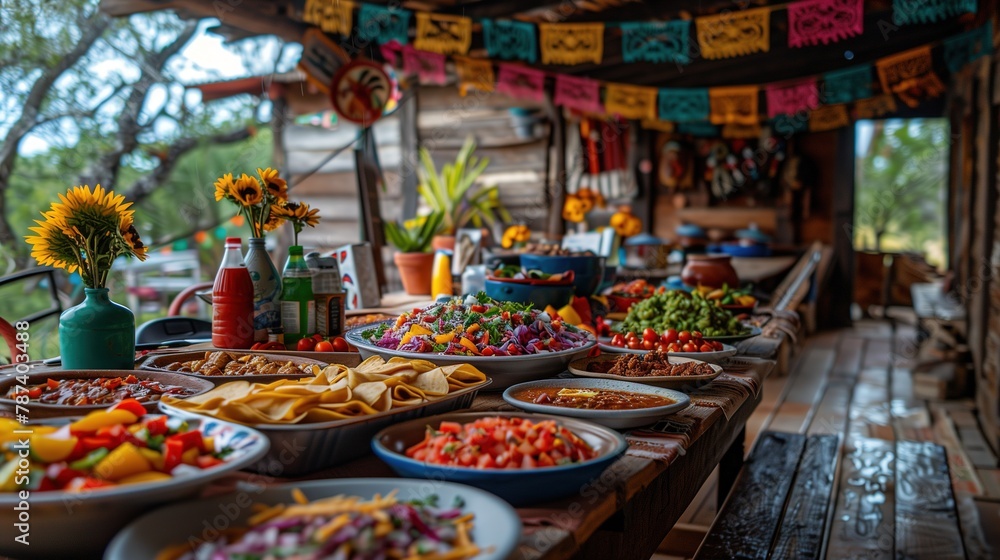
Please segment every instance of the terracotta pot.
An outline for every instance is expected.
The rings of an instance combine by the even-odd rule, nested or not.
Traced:
[[[411,295],[423,295],[430,294],[434,253],[409,253],[395,252],[394,261],[399,271],[404,290]]]
[[[681,273],[682,282],[689,286],[707,286],[713,288],[720,288],[725,284],[732,288],[739,287],[739,278],[731,264],[729,255],[713,254],[692,254],[687,257],[687,262]]]
[[[445,250],[454,251],[455,245],[455,235],[435,235],[432,240],[432,247],[434,251],[441,250]]]

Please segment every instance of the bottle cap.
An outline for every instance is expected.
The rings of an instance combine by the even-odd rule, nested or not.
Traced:
[[[239,237],[229,237],[225,238],[225,244],[229,245],[230,244],[242,245],[242,239]]]

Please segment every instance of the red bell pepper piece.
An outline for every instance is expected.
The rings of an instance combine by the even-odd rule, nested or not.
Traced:
[[[164,434],[168,433],[167,418],[166,416],[160,416],[153,419],[147,420],[145,424],[150,436],[164,435]]]
[[[90,437],[82,437],[81,441],[83,445],[84,456],[92,451],[103,447],[108,449],[109,451],[117,447],[117,443],[109,436],[94,436]]]
[[[51,379],[47,379],[47,384],[48,388],[54,390],[58,389],[59,385],[60,382],[56,380]]]
[[[224,463],[224,461],[215,457],[211,455],[199,455],[196,460],[196,464],[199,468],[204,469],[210,468]]]
[[[42,393],[42,387],[34,387],[27,391],[28,396],[32,399],[36,399],[40,397]]]
[[[184,450],[184,446],[183,442],[172,437],[166,440],[163,453],[164,463],[163,471],[168,473],[172,471],[172,469],[181,463]]]
[[[200,431],[191,431],[169,436],[166,440],[166,442],[177,441],[181,443],[183,451],[197,447],[202,453],[206,450],[203,436]]]
[[[146,411],[142,404],[136,399],[129,398],[121,401],[112,407],[112,410],[121,409],[131,412],[137,417],[141,417],[145,415]]]
[[[588,298],[582,297],[574,297],[571,305],[580,317],[583,324],[591,324],[593,321],[592,315]]]

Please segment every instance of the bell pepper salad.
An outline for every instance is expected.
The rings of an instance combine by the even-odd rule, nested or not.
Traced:
[[[464,298],[458,298],[400,315],[394,323],[385,323],[361,333],[362,338],[383,348],[409,352],[472,356],[512,356],[555,352],[583,347],[593,339],[592,335],[528,305],[511,302],[499,302],[481,293]]]
[[[576,463],[588,460],[595,456],[595,452],[586,442],[566,428],[551,420],[538,422],[516,417],[491,417],[464,424],[443,421],[437,428],[428,426],[424,440],[404,451],[407,457],[430,464],[487,469],[530,469]]]
[[[205,469],[224,463],[230,449],[215,451],[213,438],[203,436],[200,431],[191,429],[185,420],[163,416],[147,416],[144,407],[136,399],[126,399],[109,408],[93,412],[71,423],[61,426],[34,426],[29,442],[30,464],[28,477],[17,476],[19,460],[15,430],[24,429],[16,420],[0,418],[0,447],[3,462],[0,466],[0,492],[12,492],[20,490],[74,492],[128,484],[168,480],[182,469]]]

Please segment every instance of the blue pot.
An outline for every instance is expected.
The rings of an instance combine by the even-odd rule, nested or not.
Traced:
[[[108,288],[85,288],[85,300],[80,304],[63,311],[60,317],[58,331],[63,369],[103,369],[132,370],[135,363],[135,320],[131,310],[110,300]]]
[[[487,295],[496,300],[523,303],[532,303],[536,308],[544,309],[548,304],[557,309],[571,302],[574,292],[574,284],[558,285],[532,284],[499,281],[499,280],[485,279],[485,290]]]
[[[595,293],[601,282],[604,272],[604,257],[583,255],[575,256],[553,256],[526,254],[522,254],[520,258],[521,267],[527,270],[537,269],[550,274],[560,273],[572,270],[575,274],[576,296],[587,297]]]

